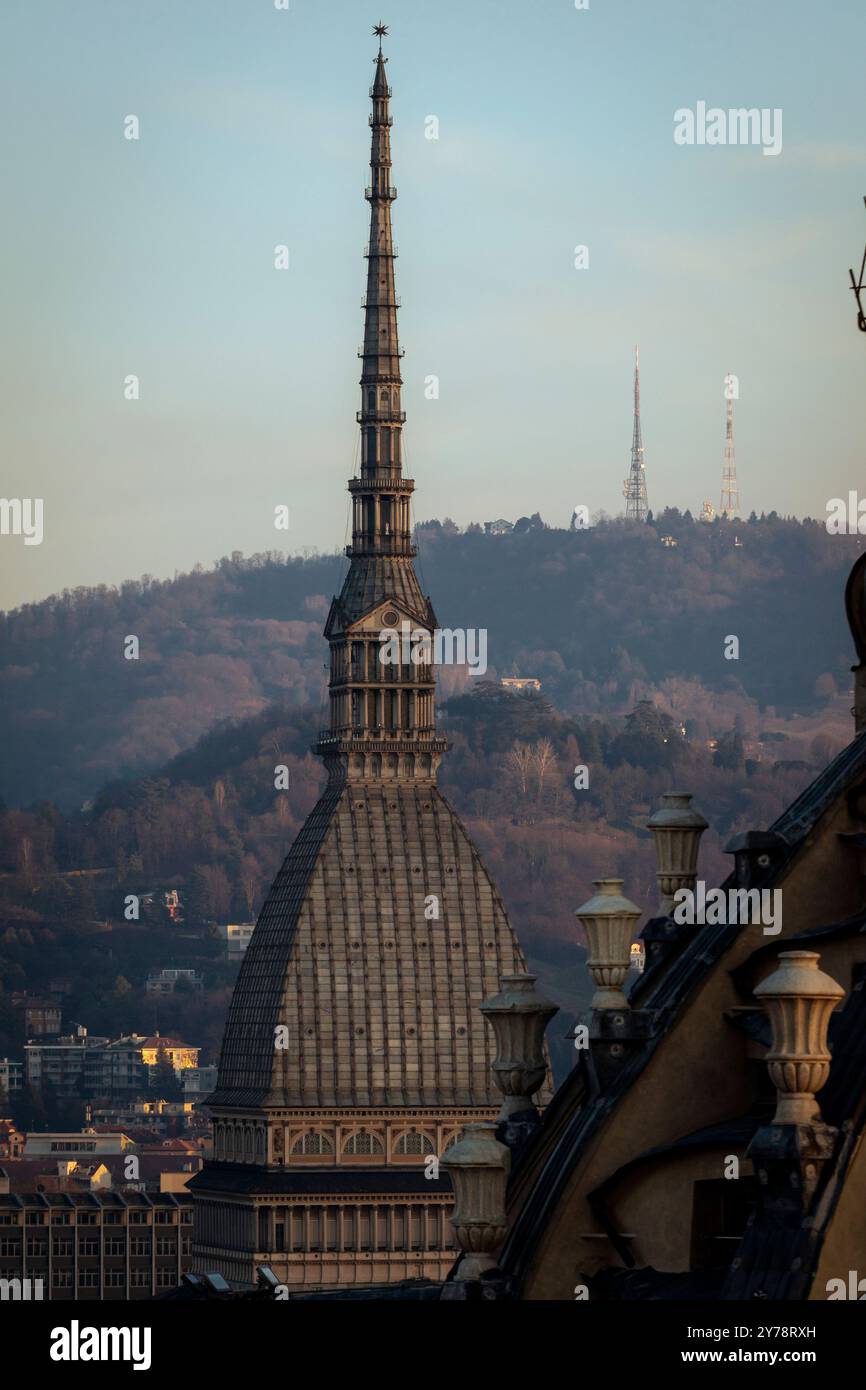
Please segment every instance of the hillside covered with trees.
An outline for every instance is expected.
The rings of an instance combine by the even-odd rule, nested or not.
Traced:
[[[605,520],[585,531],[556,530],[528,522],[508,535],[485,535],[478,526],[460,532],[450,521],[418,527],[419,573],[443,627],[487,629],[489,677],[516,674],[539,677],[545,697],[562,716],[621,718],[643,697],[657,701],[695,737],[730,727],[737,716],[753,732],[764,719],[812,715],[846,693],[852,653],[841,600],[846,574],[862,542],[858,537],[830,536],[822,523],[766,517],[707,525],[669,510],[645,526]],[[324,617],[347,564],[339,555],[295,559],[272,553],[247,559],[238,555],[165,582],[146,577],[115,588],[75,590],[0,616],[0,712],[6,737],[0,793],[11,807],[47,800],[64,809],[79,807],[111,779],[155,772],[226,718],[251,718],[276,705],[298,711],[318,708],[309,725],[326,722]],[[459,695],[477,681],[462,667],[441,672],[441,695]],[[739,658],[725,659],[725,638],[739,638]],[[138,640],[138,659],[125,659],[130,635]]]
[[[152,774],[109,782],[85,809],[64,812],[48,801],[0,813],[0,1055],[20,1051],[20,1018],[13,1007],[14,992],[48,993],[65,980],[64,1017],[104,1034],[126,1031],[180,1033],[216,1057],[234,970],[224,959],[215,924],[254,920],[281,861],[324,785],[324,768],[308,750],[320,713],[273,706],[255,716],[226,722]],[[664,790],[689,789],[711,824],[702,846],[701,874],[717,882],[728,870],[723,847],[732,832],[769,824],[849,736],[847,711],[833,710],[838,739],[824,732],[821,719],[792,721],[790,732],[767,728],[752,737],[739,716],[709,740],[651,701],[641,701],[624,717],[573,717],[557,712],[541,694],[514,694],[483,679],[446,702],[441,714],[450,745],[440,782],[481,849],[541,983],[564,1007],[563,1027],[585,1001],[586,973],[580,970],[574,908],[590,894],[593,877],[621,875],[629,895],[649,914],[657,901],[653,849],[645,821]],[[169,967],[194,968],[204,975],[204,994],[157,997],[145,993],[146,972]],[[162,898],[173,887],[180,891],[184,918],[172,922]],[[141,899],[141,917],[127,921],[125,906],[130,893]],[[275,766],[288,768],[288,787],[275,789]]]

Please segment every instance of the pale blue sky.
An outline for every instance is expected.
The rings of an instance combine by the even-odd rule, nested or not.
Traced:
[[[332,549],[345,543],[346,480],[353,471],[367,208],[368,117],[375,20],[390,22],[396,234],[410,471],[417,481],[416,516],[478,520],[534,512],[565,526],[576,503],[619,512],[631,437],[631,354],[640,342],[649,505],[718,503],[724,430],[723,376],[732,370],[741,380],[735,424],[744,507],[824,516],[827,499],[863,485],[865,339],[856,332],[847,275],[866,241],[866,140],[862,72],[866,17],[862,0],[680,1],[596,0],[582,13],[568,0],[389,0],[381,14],[352,0],[293,0],[287,13],[262,0],[4,0],[0,34],[0,156],[4,197],[0,280],[3,495],[45,498],[45,541],[39,547],[0,537],[4,607],[70,587],[185,569],[237,549],[248,553],[287,545],[271,523],[276,503],[292,507],[288,549]],[[754,148],[675,146],[673,111],[697,104],[783,108],[783,153],[770,159]],[[142,400],[123,401],[126,373],[140,375]],[[273,246],[290,245],[291,270],[273,270]],[[141,140],[123,140],[126,114],[140,117]],[[589,270],[572,268],[576,243],[590,246]],[[440,376],[440,400],[424,400],[425,375]],[[424,139],[425,116],[440,118],[439,142]]]

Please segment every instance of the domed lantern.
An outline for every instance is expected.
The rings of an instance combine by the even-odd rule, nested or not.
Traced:
[[[585,930],[589,947],[587,966],[597,987],[591,1005],[592,1009],[628,1009],[628,1003],[621,987],[629,970],[631,942],[636,924],[641,915],[640,909],[620,893],[624,880],[620,878],[606,878],[592,881],[597,892],[575,912]]]
[[[467,1123],[459,1141],[447,1149],[440,1164],[449,1172],[455,1195],[455,1207],[451,1220],[463,1257],[454,1276],[457,1281],[475,1280],[486,1271],[497,1268],[496,1255],[501,1247],[507,1228],[505,1205],[505,1196],[511,1157],[509,1149],[495,1139],[496,1123]]]
[[[771,1079],[777,1089],[777,1108],[772,1122],[776,1125],[806,1124],[821,1117],[815,1095],[827,1082],[831,1058],[827,1043],[830,1016],[845,991],[833,978],[818,969],[819,954],[807,951],[788,951],[778,954],[779,967],[755,988],[754,995],[766,1004],[772,1028],[772,1044],[766,1058]]]
[[[694,889],[700,839],[708,824],[702,815],[691,805],[692,794],[676,792],[662,795],[662,804],[647,821],[647,828],[653,833],[657,867],[657,878],[660,896],[658,916],[669,916],[674,907],[674,894],[680,889]]]
[[[495,1082],[504,1098],[498,1121],[506,1120],[519,1113],[533,1109],[532,1097],[542,1084],[547,1070],[544,1049],[544,1034],[547,1023],[559,1009],[535,990],[536,976],[524,972],[501,976],[502,992],[478,1006],[491,1026],[496,1041],[497,1055],[492,1067]]]

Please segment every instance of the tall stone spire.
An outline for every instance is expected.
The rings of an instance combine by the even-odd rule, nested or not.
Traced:
[[[409,499],[414,484],[402,482],[402,426],[406,416],[401,407],[400,351],[398,337],[394,263],[396,258],[391,223],[391,205],[397,194],[391,183],[390,130],[393,120],[389,112],[391,90],[386,81],[385,59],[380,48],[372,88],[370,181],[365,194],[370,206],[370,233],[365,255],[368,263],[363,347],[359,353],[363,363],[361,379],[362,403],[357,418],[362,431],[361,479],[349,484],[356,500],[379,499],[379,508],[357,508],[350,555],[382,554],[401,555],[410,554]],[[394,488],[385,492],[373,485],[386,482]]]
[[[430,635],[437,624],[430,601],[422,595],[413,566],[411,503],[414,481],[403,476],[403,412],[394,264],[397,253],[392,237],[391,206],[397,194],[391,182],[390,96],[380,38],[388,31],[382,24],[376,27],[380,43],[372,87],[370,182],[365,192],[370,208],[364,336],[361,352],[360,474],[348,483],[352,500],[352,542],[347,551],[351,564],[339,598],[334,599],[324,632],[331,647],[330,726],[316,744],[332,776],[357,780],[388,778],[432,779],[447,743],[436,737],[434,713],[435,680],[432,655],[413,639]],[[390,654],[382,633],[394,631],[400,633],[400,662],[381,659]]]
[[[436,617],[414,574],[409,511],[413,482],[403,477],[401,387],[391,219],[389,88],[380,51],[372,91],[371,212],[361,406],[362,453],[359,475],[349,483],[354,515],[347,577],[329,615],[331,726],[316,743],[329,771],[328,785],[294,841],[266,898],[238,975],[226,1023],[216,1088],[207,1101],[214,1123],[214,1153],[190,1183],[195,1201],[194,1269],[217,1270],[237,1286],[251,1284],[262,1261],[287,1285],[319,1287],[419,1277],[443,1278],[454,1261],[449,1181],[426,1171],[429,1157],[444,1154],[465,1123],[494,1122],[500,1102],[490,1069],[496,1055],[479,1005],[499,992],[501,978],[525,973],[525,962],[498,893],[466,831],[435,783],[436,766],[447,744],[435,732],[433,660],[381,662],[383,629],[431,633]]]

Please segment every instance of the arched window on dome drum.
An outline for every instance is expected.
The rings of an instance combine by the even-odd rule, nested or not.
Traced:
[[[251,1162],[253,1159],[253,1133],[252,1129],[248,1127],[246,1131],[245,1142],[245,1149],[244,1156],[246,1161]]]
[[[327,1135],[311,1131],[303,1135],[293,1143],[292,1155],[321,1155],[334,1154],[333,1143]]]
[[[260,1163],[264,1161],[264,1130],[260,1128],[256,1132],[256,1140],[255,1149],[256,1161]]]
[[[384,1148],[378,1137],[366,1130],[361,1130],[350,1136],[345,1145],[343,1151],[344,1155],[380,1155],[384,1153]]]
[[[435,1141],[425,1134],[416,1130],[410,1130],[401,1135],[395,1146],[394,1153],[400,1156],[424,1156],[435,1154],[436,1149]]]

